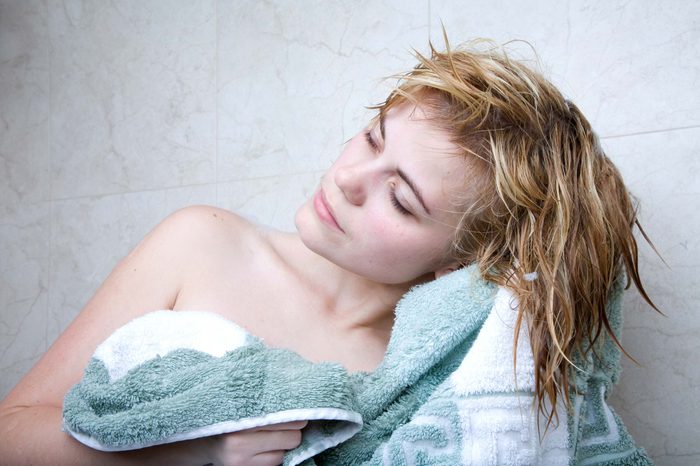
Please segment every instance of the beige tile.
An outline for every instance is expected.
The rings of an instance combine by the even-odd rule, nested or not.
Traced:
[[[41,202],[49,199],[49,138],[49,53],[47,8],[44,1],[29,0],[20,2],[4,1],[0,3],[0,216],[11,215],[11,211],[18,202]]]
[[[215,181],[215,134],[216,130],[215,91],[216,18],[214,1],[194,2],[180,0],[165,2],[54,2],[50,3],[51,77],[51,108],[52,194],[54,198],[97,195],[211,182]]]
[[[625,300],[626,315],[622,343],[641,366],[623,358],[623,376],[613,395],[612,401],[637,441],[646,448],[660,464],[697,464],[700,458],[697,440],[700,405],[697,394],[700,383],[700,369],[693,356],[700,351],[700,316],[697,311],[700,307],[700,238],[700,214],[696,206],[700,203],[700,149],[696,142],[700,136],[700,129],[649,134],[604,140],[605,150],[619,168],[631,191],[640,201],[640,219],[643,227],[668,265],[664,265],[639,234],[640,254],[640,273],[650,296],[667,316],[660,316],[647,305],[636,291],[629,291]]]
[[[543,60],[545,71],[567,96],[577,103],[602,135],[618,135],[633,132],[666,129],[700,124],[700,95],[697,91],[697,83],[700,76],[700,30],[697,26],[697,19],[700,15],[700,3],[674,0],[660,4],[652,2],[615,0],[606,2],[585,2],[546,0],[531,2],[517,2],[476,0],[465,8],[463,2],[448,0],[431,0],[431,34],[440,45],[440,19],[455,43],[476,37],[491,37],[497,40],[524,39],[532,43]]]
[[[47,306],[49,286],[49,266],[50,208],[49,203],[6,205],[0,226],[0,374],[0,399],[4,396],[47,348]]]
[[[294,218],[297,209],[312,195],[318,185],[322,172],[293,175],[285,175],[255,179],[220,183],[218,187],[218,206],[233,211],[258,224],[285,231],[295,231]]]
[[[218,79],[219,99],[219,182],[323,169],[338,155],[341,143],[356,133],[367,121],[369,114],[363,107],[376,102],[386,93],[386,88],[377,89],[379,78],[403,70],[413,62],[407,49],[413,45],[419,47],[427,42],[427,3],[391,1],[309,1],[301,8],[298,3],[282,1],[260,2],[258,1],[220,2]]]

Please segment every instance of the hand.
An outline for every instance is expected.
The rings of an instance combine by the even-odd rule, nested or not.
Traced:
[[[211,466],[276,466],[282,464],[285,452],[300,445],[302,436],[301,431],[308,423],[308,421],[295,421],[262,427],[249,429],[236,432],[199,439],[205,442]]]

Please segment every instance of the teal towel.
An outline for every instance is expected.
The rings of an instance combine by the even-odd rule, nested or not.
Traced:
[[[374,372],[348,374],[340,365],[331,363],[313,364],[292,352],[268,347],[233,323],[211,313],[159,311],[149,313],[119,329],[98,348],[88,366],[82,381],[70,390],[64,401],[64,430],[88,446],[107,451],[126,450],[294,420],[311,420],[303,432],[302,445],[286,454],[284,465],[310,465],[601,464],[652,464],[644,452],[636,447],[613,411],[604,402],[619,374],[619,350],[607,340],[599,358],[590,357],[577,361],[584,371],[575,376],[571,397],[574,409],[568,413],[562,405],[559,425],[540,442],[537,421],[532,408],[534,371],[526,330],[521,330],[517,369],[512,369],[513,335],[517,301],[510,291],[484,281],[473,265],[411,289],[396,305],[394,326],[384,360]],[[621,325],[621,287],[616,287],[609,303],[610,320],[617,331]]]

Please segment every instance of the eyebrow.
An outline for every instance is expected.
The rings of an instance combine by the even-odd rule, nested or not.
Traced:
[[[399,176],[409,187],[414,194],[425,211],[428,215],[432,215],[430,210],[425,203],[420,190],[417,185],[401,168],[397,168],[397,172]],[[379,118],[379,123],[380,133],[382,138],[383,144],[386,144],[385,121],[385,116],[384,111],[380,111]]]

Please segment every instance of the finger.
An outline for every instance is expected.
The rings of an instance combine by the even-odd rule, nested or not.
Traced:
[[[277,450],[261,453],[256,455],[251,459],[249,464],[252,466],[277,466],[282,464],[284,459],[285,450]]]
[[[308,420],[303,420],[299,421],[294,421],[283,423],[269,425],[258,428],[258,430],[283,430],[302,429],[308,424]]]
[[[228,435],[227,444],[232,450],[241,449],[251,452],[261,452],[279,450],[286,450],[295,448],[301,444],[302,436],[300,429],[292,429],[290,430],[258,431],[242,431]]]
[[[278,449],[289,450],[298,447],[301,443],[302,435],[300,430],[295,429],[293,430],[271,431],[265,433],[267,445],[274,446],[274,449]]]

